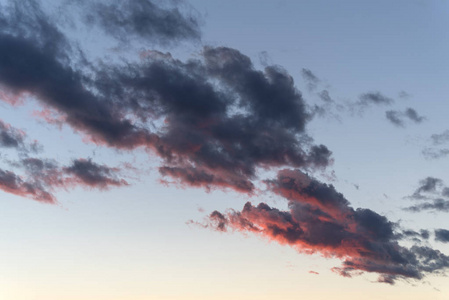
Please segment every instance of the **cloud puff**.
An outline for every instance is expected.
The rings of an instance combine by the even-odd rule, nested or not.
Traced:
[[[429,247],[417,245],[407,248],[398,244],[400,237],[395,232],[398,225],[369,209],[353,209],[343,195],[337,192],[332,185],[322,183],[297,170],[281,170],[278,175],[277,179],[267,181],[270,190],[288,200],[289,210],[284,211],[271,207],[264,203],[253,206],[250,202],[246,203],[242,211],[231,210],[224,214],[216,211],[209,216],[209,226],[221,231],[229,229],[245,232],[251,232],[282,244],[292,246],[300,252],[308,254],[319,253],[326,257],[335,257],[343,260],[343,266],[332,269],[341,275],[349,277],[365,272],[379,273],[379,281],[392,284],[398,279],[422,279],[426,273],[446,270],[449,266],[449,257]],[[420,235],[428,239],[428,232],[423,231]]]
[[[386,111],[386,118],[394,125],[400,127],[404,127],[405,125],[405,119],[407,119],[415,123],[420,123],[425,120],[425,117],[419,115],[415,110],[411,108],[407,108],[404,112],[392,110]]]
[[[420,185],[411,196],[405,197],[413,200],[417,200],[424,201],[424,203],[420,203],[406,208],[404,210],[412,212],[418,212],[427,210],[432,211],[449,212],[449,187],[445,186],[443,180],[433,177],[427,177],[419,182]]]
[[[105,165],[96,164],[90,159],[75,159],[69,166],[60,166],[60,164],[53,160],[26,157],[17,162],[10,164],[23,171],[21,175],[15,173],[11,171],[0,170],[0,189],[5,192],[24,197],[28,197],[41,202],[55,204],[58,200],[53,193],[59,189],[69,189],[77,187],[104,189],[128,185],[127,181],[119,177],[121,172],[120,168],[112,168]]]
[[[379,92],[369,92],[363,94],[359,96],[359,100],[358,104],[361,105],[365,106],[374,104],[377,105],[389,105],[395,102],[394,101],[394,100],[384,95]]]

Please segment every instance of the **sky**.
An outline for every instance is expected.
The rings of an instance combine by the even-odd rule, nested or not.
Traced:
[[[188,300],[193,299],[366,299],[447,299],[449,260],[449,129],[446,123],[449,68],[448,1],[295,1],[135,0],[131,1],[107,0],[0,0],[0,227],[0,300],[136,299]]]

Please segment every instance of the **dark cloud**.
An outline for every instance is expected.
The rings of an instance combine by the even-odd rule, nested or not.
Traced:
[[[85,0],[80,2],[87,4],[87,13],[85,16],[89,24],[99,25],[106,33],[121,41],[127,42],[130,38],[134,37],[155,43],[172,44],[181,40],[193,39],[200,40],[200,31],[197,18],[193,16],[187,16],[181,13],[177,7],[170,7],[164,8],[159,5],[163,3],[147,0],[140,0],[126,1],[114,0],[109,2],[101,1],[91,2]]]
[[[62,36],[53,23],[48,23],[40,29],[40,44],[20,34],[0,34],[0,83],[17,92],[28,92],[35,96],[45,105],[61,114],[62,121],[86,135],[95,143],[123,149],[133,149],[139,147],[150,149],[163,159],[162,174],[174,177],[186,184],[210,187],[230,187],[240,190],[252,191],[257,169],[290,165],[296,167],[324,167],[330,163],[330,152],[324,145],[313,145],[305,133],[305,125],[311,118],[301,94],[295,87],[292,77],[280,66],[268,66],[262,71],[255,69],[250,59],[235,49],[205,47],[199,59],[182,62],[173,58],[168,54],[155,51],[145,52],[141,62],[118,65],[103,64],[91,67],[90,72],[83,72],[64,60],[64,54],[71,49],[62,37],[53,41],[51,36]],[[23,14],[24,23],[33,23],[37,13]],[[133,34],[134,21],[130,20],[122,29]],[[135,4],[123,4],[127,11],[136,9],[142,2]],[[109,8],[118,13],[115,6]]]
[[[208,225],[222,231],[230,229],[246,232],[251,232],[282,244],[290,245],[302,253],[319,253],[326,257],[335,257],[343,260],[343,267],[333,268],[338,274],[349,277],[366,272],[379,273],[379,281],[392,284],[398,279],[422,279],[426,274],[446,270],[449,266],[449,257],[436,250],[426,247],[415,245],[409,248],[399,245],[399,240],[405,236],[417,236],[428,239],[428,232],[424,231],[418,233],[405,231],[399,235],[395,232],[398,225],[369,209],[353,209],[343,195],[337,192],[332,185],[328,185],[320,182],[299,171],[289,170],[281,170],[278,175],[278,179],[266,181],[271,191],[289,200],[289,211],[284,211],[271,207],[264,203],[254,206],[250,202],[246,203],[242,211],[231,210],[224,214],[215,211],[210,215]]]
[[[56,200],[52,194],[48,191],[37,181],[28,181],[24,180],[16,174],[10,171],[0,169],[0,189],[5,192],[16,195],[33,199],[40,202],[53,204],[56,203]]]
[[[404,210],[412,212],[430,211],[449,212],[449,187],[446,187],[444,183],[441,179],[433,177],[428,177],[420,181],[420,185],[411,196],[405,197],[414,200],[419,200],[424,202],[405,208]]]
[[[404,112],[392,110],[386,111],[386,117],[390,122],[396,126],[400,127],[404,127],[405,125],[405,119],[407,119],[415,123],[420,123],[425,120],[425,117],[419,115],[415,110],[411,108],[407,108]]]
[[[369,105],[373,104],[378,105],[388,105],[393,104],[394,100],[386,96],[385,96],[379,92],[368,92],[370,93],[365,93],[359,96],[360,102],[359,100],[358,104],[363,105]]]
[[[44,15],[35,2],[27,0],[22,2],[13,3],[14,10],[5,10],[10,13],[2,16],[8,26],[0,31],[0,84],[17,93],[25,91],[34,95],[44,104],[56,110],[63,115],[66,122],[76,129],[90,134],[93,140],[118,147],[131,148],[141,145],[148,136],[148,132],[142,128],[137,128],[129,121],[122,117],[111,102],[92,91],[86,84],[86,79],[84,75],[71,67],[67,57],[70,52],[70,48],[62,34],[53,24],[48,22],[48,16]],[[17,15],[21,17],[20,26],[16,27],[17,21]]]
[[[232,187],[240,191],[252,191],[257,168],[276,167],[286,165],[301,167],[324,167],[330,163],[330,152],[324,145],[313,145],[305,134],[305,126],[310,118],[300,92],[295,87],[292,77],[283,69],[277,66],[268,66],[262,71],[256,70],[249,58],[235,49],[206,47],[202,54],[202,59],[182,62],[162,53],[155,52],[149,53],[144,63],[102,73],[98,80],[103,86],[105,94],[109,95],[109,99],[121,101],[124,109],[138,112],[147,111],[149,114],[139,116],[143,121],[147,118],[164,119],[164,125],[154,134],[155,138],[147,142],[147,146],[151,148],[164,159],[164,166],[160,168],[161,173],[176,178],[189,185],[211,187]]]
[[[306,81],[308,89],[311,91],[315,90],[320,82],[320,80],[311,70],[303,68],[301,72],[302,74],[303,79]]]
[[[411,197],[415,199],[422,199],[427,197],[423,195],[423,193],[432,194],[437,194],[439,187],[440,189],[443,185],[443,181],[441,179],[433,177],[426,177],[426,178],[420,181],[420,185],[415,191]]]
[[[37,141],[31,142],[26,141],[27,137],[24,131],[18,129],[13,127],[9,124],[5,123],[0,120],[0,147],[7,148],[12,148],[18,151],[23,154],[33,152],[35,153],[41,151],[41,145]]]
[[[449,230],[443,229],[436,229],[435,232],[435,240],[438,241],[445,243],[449,243]]]
[[[449,212],[449,201],[444,199],[438,198],[436,199],[432,199],[425,203],[422,203],[405,208],[404,210],[412,212],[431,211],[445,212]]]
[[[0,147],[11,148],[23,148],[24,146],[24,133],[1,121],[0,122]]]
[[[95,163],[90,159],[75,159],[70,166],[64,168],[64,172],[69,175],[73,175],[75,177],[68,180],[71,181],[76,181],[77,183],[81,183],[86,186],[105,189],[111,186],[123,186],[129,184],[123,179],[117,178],[116,173],[121,170],[117,168],[111,168],[105,165],[100,165]]]
[[[396,234],[396,237],[399,239],[405,238],[406,239],[410,239],[416,242],[420,242],[423,240],[428,240],[430,236],[430,234],[428,230],[420,230],[419,232],[412,230],[404,230],[401,232]]]

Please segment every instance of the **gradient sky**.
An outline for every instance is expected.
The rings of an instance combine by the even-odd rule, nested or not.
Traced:
[[[0,0],[0,287],[0,299],[14,300],[231,299],[367,299],[448,299],[447,273],[449,266],[449,129],[447,125],[449,64],[448,1],[333,1],[141,0],[86,0],[18,1]]]

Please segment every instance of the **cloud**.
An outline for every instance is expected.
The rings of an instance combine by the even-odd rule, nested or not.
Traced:
[[[40,202],[53,204],[57,202],[53,195],[49,192],[37,181],[28,181],[24,180],[19,176],[12,172],[7,170],[0,169],[0,189],[5,192],[24,197],[28,197]]]
[[[449,140],[449,130],[447,130],[440,134],[435,134],[431,135],[431,139],[434,145],[439,145],[447,143]]]
[[[37,141],[31,142],[27,142],[27,137],[24,131],[18,129],[0,120],[0,147],[5,148],[11,148],[16,150],[22,154],[26,154],[31,152],[36,153],[40,151],[42,147]]]
[[[404,122],[402,118],[401,117],[401,113],[397,111],[389,110],[391,111],[386,111],[386,118],[393,124],[399,127],[404,127]]]
[[[374,104],[377,105],[389,105],[395,102],[394,101],[394,100],[384,95],[379,92],[369,92],[363,94],[359,96],[360,101],[357,104],[365,106]]]
[[[405,125],[405,118],[415,123],[420,123],[426,119],[425,117],[419,115],[415,110],[411,108],[407,108],[404,112],[396,111],[392,110],[386,111],[386,118],[394,125],[400,127],[404,127]]]
[[[309,91],[312,91],[316,89],[318,84],[320,83],[320,80],[311,70],[303,68],[301,72],[302,74],[303,79],[306,81]]]
[[[253,206],[250,202],[246,203],[242,211],[229,210],[226,214],[215,211],[209,217],[207,225],[221,231],[225,231],[229,229],[253,233],[284,245],[292,246],[301,253],[309,254],[318,253],[326,257],[335,257],[343,260],[343,266],[332,269],[343,276],[349,277],[366,272],[379,273],[379,281],[392,284],[398,279],[422,279],[428,273],[446,270],[449,266],[449,257],[429,247],[417,245],[407,248],[399,244],[400,237],[395,232],[398,225],[369,209],[353,209],[346,198],[335,190],[333,186],[322,183],[297,170],[281,170],[276,179],[267,181],[270,190],[286,199],[289,205],[289,211],[284,211],[271,207],[264,203]],[[419,235],[424,238],[428,238],[428,232],[422,231]]]
[[[39,34],[35,37],[24,36],[20,31],[7,27],[14,34],[0,34],[0,83],[14,91],[31,93],[45,106],[60,114],[59,120],[87,136],[89,141],[111,147],[131,150],[142,146],[164,159],[160,169],[162,174],[173,177],[188,185],[211,187],[227,187],[252,191],[257,169],[290,165],[296,167],[324,167],[330,163],[331,152],[323,145],[313,145],[306,136],[305,125],[311,118],[301,94],[295,87],[292,77],[280,66],[268,66],[262,71],[256,70],[249,58],[235,49],[222,47],[205,47],[199,59],[184,62],[174,59],[171,55],[155,51],[146,52],[140,62],[121,65],[103,64],[91,67],[88,73],[72,67],[71,62],[66,60],[71,48],[62,34],[53,23],[45,21],[45,25],[37,28]],[[45,18],[43,13],[38,10],[21,14],[24,24]],[[134,35],[133,19],[119,28]],[[3,18],[10,26],[16,23],[10,20],[12,13]],[[118,6],[107,8],[118,14]],[[126,7],[134,13],[137,6]]]
[[[98,25],[106,33],[123,42],[129,42],[130,38],[134,37],[154,43],[169,44],[177,43],[181,40],[188,40],[190,39],[199,40],[201,35],[197,18],[193,16],[187,16],[181,13],[177,7],[165,8],[161,7],[156,1],[144,0],[123,1],[117,0],[107,2],[101,1],[92,2],[88,1],[79,1],[88,5],[83,11],[86,12],[85,18],[90,25]]]
[[[412,212],[419,212],[427,210],[443,212],[449,212],[449,187],[446,187],[444,183],[441,179],[433,177],[428,177],[420,181],[420,185],[411,196],[405,197],[414,200],[426,201],[424,203],[420,203],[406,208],[404,210]]]
[[[398,94],[399,98],[406,99],[410,98],[411,96],[410,94],[405,91],[400,91]]]
[[[149,118],[153,120],[164,120],[163,125],[153,133],[154,138],[147,140],[147,146],[155,151],[165,161],[160,170],[163,175],[174,177],[186,185],[212,187],[232,187],[239,191],[246,190],[252,192],[257,169],[291,165],[299,167],[324,167],[330,163],[331,152],[323,145],[313,145],[305,133],[305,126],[310,117],[301,94],[295,87],[292,77],[283,69],[277,66],[268,66],[262,71],[256,70],[250,58],[235,49],[223,47],[204,47],[200,59],[184,62],[177,60],[168,55],[154,51],[148,55],[142,63],[129,65],[125,68],[106,70],[98,80],[103,86],[103,93],[108,95],[112,101],[121,101],[122,107],[128,111],[139,113],[147,111],[148,114],[138,116],[143,122]]]
[[[443,187],[443,182],[441,179],[433,177],[426,177],[426,178],[422,180],[421,179],[419,183],[420,185],[410,197],[416,199],[427,199],[427,196],[424,196],[423,193],[430,194],[437,194],[439,188]]]
[[[435,240],[438,241],[445,243],[448,243],[449,241],[449,230],[443,229],[436,229],[435,232]]]
[[[425,148],[422,152],[425,158],[430,159],[439,159],[447,156],[448,154],[449,156],[449,149],[439,149],[429,148]]]
[[[431,211],[445,212],[449,212],[449,201],[444,199],[439,198],[437,199],[429,200],[428,202],[415,205],[405,208],[404,210],[412,212]]]
[[[70,166],[63,168],[64,172],[68,175],[73,175],[73,177],[66,181],[72,182],[94,188],[106,189],[111,186],[124,186],[129,184],[123,179],[118,179],[115,173],[119,172],[121,170],[117,168],[111,168],[105,165],[100,165],[95,163],[90,159],[75,159]]]
[[[153,50],[141,51],[141,61],[131,62],[124,60],[91,62],[81,48],[70,40],[50,17],[44,13],[36,0],[10,1],[0,12],[0,85],[11,96],[30,95],[42,105],[44,119],[51,123],[56,121],[48,112],[57,115],[56,124],[66,124],[95,144],[113,148],[131,150],[142,148],[159,157],[161,162],[159,169],[165,183],[172,177],[178,184],[206,188],[231,188],[242,193],[253,194],[261,170],[277,170],[284,167],[299,168],[306,171],[324,168],[332,163],[331,151],[324,145],[316,144],[305,129],[312,116],[291,75],[280,66],[267,65],[261,70],[255,68],[250,58],[234,48],[205,46],[194,58],[181,61],[169,54]],[[289,245],[304,253],[318,253],[343,260],[343,267],[333,269],[345,277],[365,272],[379,273],[379,282],[393,283],[400,278],[422,279],[427,273],[444,271],[448,266],[448,257],[436,250],[418,245],[407,248],[399,245],[399,240],[405,236],[425,239],[426,233],[395,233],[398,225],[369,209],[353,209],[346,198],[330,185],[324,184],[298,170],[280,170],[276,179],[265,181],[270,191],[286,199],[290,210],[283,211],[263,203],[255,206],[248,202],[241,211],[212,212],[209,225],[220,231],[231,229],[255,233],[280,243]],[[200,38],[198,20],[180,12],[178,8],[168,8],[149,0],[97,2],[76,1],[78,5],[91,8],[87,13],[88,25],[98,25],[107,35],[120,42],[135,40],[144,45],[151,42],[168,45],[187,39],[196,40]],[[19,173],[0,169],[0,190],[48,203],[56,203],[55,191],[78,187],[102,189],[128,185],[119,169],[96,163],[89,159],[75,159],[67,166],[51,160],[25,156],[13,165]],[[362,94],[357,105],[392,104],[393,100],[377,92]],[[0,128],[5,134],[1,141],[4,147],[15,147],[24,142],[6,125]],[[303,68],[303,76],[313,90],[320,80],[309,70]],[[413,109],[405,111],[404,116],[416,123],[421,118]],[[332,101],[327,90],[319,94],[323,101]],[[18,102],[1,98],[11,105]]]
[[[323,90],[317,95],[321,98],[320,99],[327,103],[331,103],[334,102],[332,98],[330,96],[328,90]]]
[[[413,230],[407,229],[408,230],[403,230],[400,232],[396,234],[396,238],[399,239],[410,239],[415,242],[422,242],[422,240],[428,240],[430,236],[430,234],[428,230],[421,230],[418,232]]]
[[[439,159],[445,157],[449,154],[449,149],[445,148],[437,148],[438,146],[442,146],[448,142],[449,140],[449,130],[447,130],[439,134],[432,134],[430,138],[432,143],[434,147],[427,147],[422,150],[422,153],[426,159]]]
[[[404,111],[404,115],[412,121],[416,123],[420,123],[427,118],[424,117],[422,116],[419,116],[415,109],[409,108],[407,108],[405,112]]]
[[[113,168],[95,163],[90,159],[75,159],[69,166],[62,166],[54,160],[26,157],[18,161],[9,164],[23,172],[20,175],[10,171],[0,169],[0,189],[5,192],[33,199],[40,202],[53,204],[57,203],[57,197],[54,195],[55,191],[62,189],[66,190],[78,187],[93,189],[93,188],[105,190],[114,187],[127,186],[128,182],[120,177],[122,169],[117,168]]]

